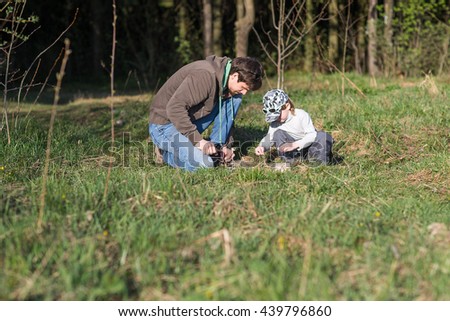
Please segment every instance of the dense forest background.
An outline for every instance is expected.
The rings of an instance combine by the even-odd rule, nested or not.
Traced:
[[[117,41],[115,63],[116,79],[133,83],[143,89],[153,89],[161,85],[168,76],[183,64],[213,54],[230,56],[247,55],[257,57],[264,63],[267,74],[272,76],[285,70],[295,70],[307,72],[354,72],[374,76],[421,76],[425,73],[440,75],[449,72],[448,50],[450,33],[449,22],[449,4],[447,0],[322,0],[318,1],[252,0],[116,0],[117,24]],[[65,80],[87,83],[108,82],[111,59],[113,6],[112,1],[92,0],[48,0],[44,1],[0,1],[0,24],[1,36],[0,77],[4,93],[13,96],[19,85],[26,86],[42,84],[49,73],[57,73],[52,68],[60,55],[64,38],[70,38],[72,51],[67,67]],[[57,80],[50,76],[49,85]]]

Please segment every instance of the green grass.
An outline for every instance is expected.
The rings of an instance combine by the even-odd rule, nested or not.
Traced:
[[[310,113],[316,126],[331,133],[336,141],[336,152],[344,157],[344,163],[335,166],[314,167],[301,164],[283,173],[263,167],[205,170],[189,173],[154,164],[148,139],[147,126],[149,95],[117,101],[116,118],[124,121],[116,130],[115,166],[112,171],[107,198],[103,197],[107,171],[110,116],[107,102],[99,99],[72,102],[59,107],[53,136],[43,228],[38,231],[37,226],[46,141],[51,105],[32,106],[30,115],[21,114],[11,132],[12,143],[8,145],[4,128],[0,137],[0,299],[7,300],[373,300],[449,300],[450,272],[449,132],[450,116],[449,106],[450,82],[445,79],[436,81],[442,95],[434,97],[418,87],[403,87],[399,80],[378,80],[378,88],[370,88],[368,78],[354,75],[348,76],[365,92],[365,99],[347,85],[344,97],[340,92],[341,81],[339,76],[318,76],[313,79],[288,73],[286,86],[297,105]],[[263,89],[246,97],[237,121],[236,139],[241,143],[240,155],[249,153],[267,130],[259,107]],[[407,80],[417,84],[422,80]]]

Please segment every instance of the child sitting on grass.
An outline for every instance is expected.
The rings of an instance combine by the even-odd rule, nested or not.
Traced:
[[[321,164],[332,164],[332,150],[333,140],[330,134],[316,130],[308,113],[301,109],[295,108],[293,103],[286,93],[280,89],[269,90],[264,96],[263,101],[263,111],[265,114],[265,119],[270,125],[267,135],[263,138],[255,150],[256,155],[262,156],[267,151],[275,144],[279,155],[284,161],[291,163],[296,160],[306,160],[317,162]]]

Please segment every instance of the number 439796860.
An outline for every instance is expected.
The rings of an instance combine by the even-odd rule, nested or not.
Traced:
[[[265,316],[298,316],[296,315],[305,316],[331,316],[331,306],[317,306],[319,307],[311,306],[302,306],[304,307],[296,306],[290,306],[284,305],[286,306],[264,306],[258,313]]]

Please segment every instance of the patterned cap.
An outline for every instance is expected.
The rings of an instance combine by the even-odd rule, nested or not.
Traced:
[[[271,122],[275,121],[280,117],[282,107],[287,103],[289,98],[287,94],[283,90],[279,89],[274,89],[269,91],[264,95],[263,100],[263,111],[266,115],[266,121]]]

